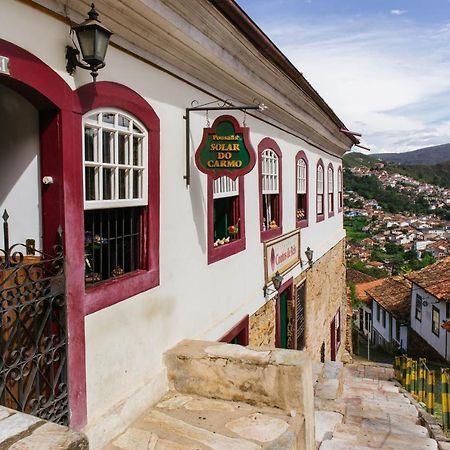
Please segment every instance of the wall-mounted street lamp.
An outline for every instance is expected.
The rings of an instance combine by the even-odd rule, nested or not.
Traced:
[[[309,267],[312,268],[313,264],[313,250],[310,249],[310,247],[307,247],[307,251],[306,249],[305,253]]]
[[[98,14],[92,2],[91,9],[88,14],[88,18],[80,24],[72,27],[71,32],[75,32],[81,51],[82,60],[87,64],[79,62],[80,50],[67,45],[66,49],[66,55],[67,63],[66,68],[69,74],[73,74],[77,67],[91,71],[91,75],[94,83],[98,74],[98,70],[106,66],[104,61],[109,42],[112,32],[102,25],[98,18]]]
[[[263,289],[264,297],[267,297],[268,294],[271,294],[277,292],[280,288],[283,280],[283,276],[277,271],[274,276],[273,276],[271,281],[272,281],[274,287],[274,291],[269,289],[267,284],[265,285],[264,285]]]

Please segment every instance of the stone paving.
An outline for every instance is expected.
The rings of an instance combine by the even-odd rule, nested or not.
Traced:
[[[170,391],[157,405],[142,416],[121,435],[112,441],[104,450],[204,450],[208,449],[221,450],[253,450],[264,449],[281,450],[298,449],[297,438],[303,426],[303,417],[293,412],[286,412],[276,408],[252,406],[246,403],[204,398],[194,395],[185,395]]]
[[[340,388],[334,390],[334,399],[332,388],[324,389],[323,385],[329,385],[329,379],[319,373],[315,389],[316,425],[316,445],[319,450],[368,450],[372,449],[395,450],[438,450],[438,443],[429,437],[428,430],[420,424],[418,411],[410,401],[393,382],[388,380],[394,376],[392,367],[360,364],[354,364],[344,368],[338,373],[334,373],[333,378]]]

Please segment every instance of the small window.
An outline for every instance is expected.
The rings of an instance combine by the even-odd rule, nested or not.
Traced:
[[[447,320],[450,319],[450,302],[446,302],[446,318]]]
[[[415,313],[415,319],[419,321],[420,323],[422,320],[422,305],[423,301],[422,297],[418,294],[416,294]]]
[[[382,324],[383,328],[386,328],[386,310],[382,309]]]
[[[323,164],[320,159],[317,166],[316,177],[316,184],[317,188],[316,197],[316,207],[317,221],[320,221],[324,219],[324,171]]]
[[[399,343],[400,341],[400,323],[397,319],[396,321],[396,339]]]
[[[281,152],[275,141],[269,138],[264,138],[258,146],[259,156],[260,194],[260,215],[261,239],[264,240],[279,236],[282,232],[282,203],[281,180]]]
[[[343,168],[339,167],[338,172],[338,209],[340,212],[343,208],[343,182],[342,169]]]
[[[330,164],[328,168],[328,184],[327,182],[328,188],[328,212],[330,218],[334,215],[334,171],[332,165]]]
[[[239,177],[235,180],[225,176],[213,180],[208,177],[208,263],[210,264],[232,255],[245,249],[244,197],[243,193],[244,185],[242,177]]]
[[[381,311],[380,304],[378,303],[376,303],[376,317],[378,322],[380,323],[380,317]]]
[[[233,180],[227,177],[221,177],[214,181],[214,190],[213,194],[214,204],[214,246],[218,246],[227,244],[240,238],[240,219],[239,196],[239,187],[238,180]]]
[[[432,306],[432,333],[439,337],[440,333],[440,311],[436,306]]]
[[[297,227],[306,227],[308,224],[308,169],[306,155],[302,152],[297,153],[296,172],[296,219]]]
[[[83,119],[84,190],[85,258],[85,282],[88,286],[144,268],[142,245],[143,240],[144,214],[148,203],[147,180],[147,130],[134,118],[121,112],[113,110],[101,110],[87,113]]]

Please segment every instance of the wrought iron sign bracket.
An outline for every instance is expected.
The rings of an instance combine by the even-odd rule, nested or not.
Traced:
[[[262,103],[255,105],[244,105],[234,106],[227,102],[224,102],[223,106],[208,106],[212,103],[186,108],[184,117],[186,129],[185,152],[185,156],[186,160],[185,165],[185,174],[183,177],[186,182],[186,186],[187,188],[190,184],[190,135],[189,137],[190,129],[190,113],[193,111],[240,111],[255,110],[264,111],[267,107]],[[212,104],[219,102],[215,101]]]

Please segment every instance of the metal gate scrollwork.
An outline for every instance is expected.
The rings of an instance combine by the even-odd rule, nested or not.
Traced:
[[[16,410],[58,423],[67,425],[69,416],[67,380],[66,335],[66,306],[64,264],[62,244],[62,232],[58,230],[58,244],[54,247],[52,256],[36,251],[32,241],[27,240],[26,244],[9,244],[8,214],[5,210],[3,217],[4,247],[0,252],[0,404]]]

